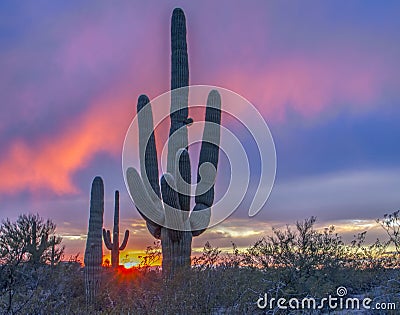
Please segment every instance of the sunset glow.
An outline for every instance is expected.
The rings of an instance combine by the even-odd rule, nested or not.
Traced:
[[[396,39],[399,27],[398,4],[391,2],[383,6],[356,2],[350,5],[312,1],[308,5],[259,2],[235,4],[222,2],[182,5],[188,19],[190,83],[217,85],[240,94],[254,104],[269,125],[276,146],[278,166],[275,186],[268,202],[256,217],[248,219],[249,195],[229,219],[194,240],[194,252],[200,251],[207,240],[217,247],[229,249],[233,240],[242,249],[269,232],[273,226],[282,226],[315,215],[320,227],[333,225],[349,239],[358,231],[369,230],[370,240],[385,235],[374,222],[385,213],[398,208],[400,183],[399,108],[399,66],[400,45]],[[0,110],[0,183],[1,217],[16,218],[20,212],[33,212],[54,219],[66,245],[66,257],[79,253],[82,259],[87,230],[90,184],[94,176],[101,175],[105,183],[105,204],[104,227],[112,227],[113,192],[118,189],[121,193],[121,231],[129,228],[131,235],[127,249],[121,253],[121,263],[128,267],[137,265],[147,246],[154,243],[126,191],[121,169],[121,151],[126,132],[135,114],[137,97],[144,92],[153,98],[169,90],[169,18],[175,2],[141,4],[128,1],[114,7],[109,4],[78,4],[73,9],[67,4],[37,6],[33,4],[2,4],[3,35],[0,40],[0,92],[2,99]],[[168,134],[164,126],[156,131],[157,146],[161,145]],[[245,138],[244,129],[229,122],[230,128]],[[227,183],[217,182],[217,197],[221,195]],[[250,142],[244,142],[250,157],[256,153]],[[200,119],[199,113],[193,110],[193,118]]]

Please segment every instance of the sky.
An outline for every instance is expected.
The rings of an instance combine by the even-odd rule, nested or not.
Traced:
[[[187,19],[190,77],[190,84],[216,85],[239,93],[255,106],[268,124],[275,143],[277,162],[276,181],[270,197],[260,213],[250,219],[247,214],[251,191],[231,217],[193,240],[194,251],[200,250],[206,241],[221,248],[230,247],[232,242],[243,248],[277,228],[316,215],[319,228],[334,224],[342,235],[350,239],[355,234],[368,229],[369,240],[386,237],[374,220],[400,207],[400,105],[400,43],[397,38],[400,27],[400,4],[396,1],[303,1],[208,1],[194,2],[180,1],[47,1],[23,2],[1,1],[0,9],[0,218],[16,219],[20,213],[32,212],[53,220],[66,245],[66,255],[83,254],[87,229],[91,180],[99,174],[105,182],[105,227],[112,228],[114,189],[121,191],[121,233],[127,228],[132,232],[124,255],[136,256],[154,242],[126,191],[121,166],[121,154],[125,135],[134,116],[138,96],[144,92],[152,99],[169,90],[170,77],[170,17],[174,7],[182,7]],[[224,174],[218,174],[216,190],[219,195],[224,187]],[[241,126],[231,126],[234,133],[246,139]],[[254,152],[250,140],[245,147],[250,158]]]

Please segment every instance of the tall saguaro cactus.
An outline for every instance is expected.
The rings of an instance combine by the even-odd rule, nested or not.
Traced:
[[[111,263],[113,268],[117,268],[119,265],[119,251],[124,250],[127,244],[129,236],[129,230],[126,230],[123,241],[121,245],[119,245],[119,191],[115,191],[115,201],[114,220],[113,233],[113,237],[111,237],[110,230],[103,229],[103,236],[104,242],[107,248],[107,249],[111,251]]]
[[[208,95],[204,129],[199,161],[194,209],[190,213],[190,200],[191,170],[190,159],[188,151],[188,138],[187,127],[193,120],[188,117],[189,70],[186,37],[186,25],[185,16],[182,10],[178,8],[173,11],[171,25],[171,100],[170,119],[171,123],[168,144],[167,173],[162,176],[160,185],[159,180],[158,161],[154,133],[152,109],[147,96],[143,95],[139,97],[137,106],[139,130],[139,146],[141,177],[135,168],[127,168],[127,180],[130,192],[137,208],[146,221],[149,232],[155,237],[161,239],[163,256],[162,263],[163,273],[169,278],[175,274],[178,269],[190,268],[191,245],[193,236],[197,236],[204,232],[210,221],[211,209],[214,199],[214,185],[219,155],[220,128],[221,116],[221,101],[219,93],[213,89]]]
[[[89,224],[84,260],[85,266],[84,270],[85,280],[85,291],[87,304],[91,304],[94,300],[100,287],[102,262],[103,251],[102,250],[102,230],[103,224],[104,202],[104,185],[101,177],[95,177],[92,183],[91,191],[90,208]]]

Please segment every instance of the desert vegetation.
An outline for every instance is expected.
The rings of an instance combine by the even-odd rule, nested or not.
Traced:
[[[282,229],[274,229],[273,234],[264,237],[245,249],[238,249],[233,243],[231,252],[223,252],[207,242],[204,246],[202,254],[192,258],[191,269],[182,269],[171,279],[164,277],[159,266],[153,266],[161,263],[161,246],[159,241],[148,247],[138,266],[130,269],[101,266],[99,272],[100,286],[92,304],[86,304],[84,267],[77,257],[62,260],[64,247],[51,220],[44,220],[37,215],[22,215],[14,222],[3,220],[0,229],[0,314],[80,314],[84,313],[101,314],[224,314],[287,313],[280,309],[259,310],[256,302],[265,293],[274,298],[285,297],[314,297],[318,300],[329,294],[334,294],[339,286],[347,287],[349,296],[369,297],[375,302],[400,303],[400,260],[397,245],[399,240],[396,227],[399,222],[398,213],[394,212],[377,221],[388,233],[388,239],[370,244],[365,243],[366,232],[356,235],[352,242],[345,243],[332,226],[321,231],[314,228],[315,218],[310,218]],[[36,241],[36,251],[32,251],[32,245]],[[299,315],[305,310],[298,310]]]
[[[186,20],[182,9],[175,9],[172,16],[171,29],[171,96],[170,127],[168,143],[167,172],[159,178],[158,161],[153,122],[153,114],[149,99],[145,94],[139,97],[137,107],[140,172],[130,166],[126,171],[127,184],[132,198],[150,233],[158,240],[146,249],[139,266],[127,269],[119,265],[119,253],[126,248],[129,237],[128,229],[120,245],[119,224],[119,193],[115,192],[114,224],[112,233],[103,227],[104,203],[104,184],[101,177],[94,178],[91,189],[89,219],[84,261],[80,262],[78,255],[65,259],[61,237],[56,232],[56,225],[49,219],[45,220],[38,215],[23,214],[14,222],[8,219],[3,220],[0,227],[0,314],[274,314],[287,314],[289,310],[282,310],[277,306],[261,309],[257,302],[266,295],[273,299],[310,298],[320,301],[329,294],[335,295],[339,287],[343,287],[348,297],[369,298],[374,303],[392,303],[400,309],[400,218],[398,210],[376,221],[387,233],[387,239],[366,244],[366,231],[356,235],[351,242],[346,243],[333,226],[320,230],[315,228],[316,217],[312,217],[282,229],[274,229],[272,235],[266,235],[247,248],[238,248],[233,241],[231,252],[223,252],[206,241],[201,255],[192,256],[192,239],[206,231],[210,222],[219,155],[221,112],[221,98],[217,90],[212,90],[208,95],[196,182],[195,207],[190,211],[191,167],[187,128],[193,121],[188,115],[189,69],[186,36]],[[106,248],[111,251],[111,265],[104,262],[103,241]],[[300,314],[311,313],[310,309],[303,308],[290,312]],[[331,309],[326,305],[314,313],[330,313]]]

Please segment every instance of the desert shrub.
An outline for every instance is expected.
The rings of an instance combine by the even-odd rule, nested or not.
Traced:
[[[397,254],[400,254],[400,210],[397,210],[392,213],[388,214],[384,214],[384,218],[382,219],[377,219],[377,221],[382,227],[386,232],[389,238],[389,242],[394,245]]]
[[[314,229],[315,218],[311,218],[299,223],[293,228],[275,229],[273,235],[263,238],[245,250],[239,250],[233,243],[231,252],[225,253],[208,242],[204,245],[203,252],[197,257],[193,257],[192,268],[183,270],[175,275],[172,280],[166,280],[162,275],[160,268],[154,267],[153,263],[159,263],[161,256],[159,242],[149,246],[138,267],[126,269],[122,266],[116,270],[105,265],[102,272],[102,285],[95,304],[88,308],[85,303],[83,284],[83,268],[77,257],[54,265],[47,263],[34,264],[22,259],[17,265],[2,263],[0,277],[4,285],[8,278],[12,266],[14,290],[10,291],[2,289],[0,296],[0,314],[271,314],[287,314],[282,310],[258,310],[256,301],[266,293],[273,298],[309,297],[322,298],[328,294],[335,294],[337,286],[346,286],[350,295],[370,296],[374,301],[400,302],[400,279],[398,265],[398,253],[388,253],[388,242],[377,241],[369,246],[365,242],[365,232],[356,235],[352,242],[345,244],[332,226],[321,231]],[[12,292],[12,309],[8,308],[8,294]],[[300,310],[292,314],[302,314]]]
[[[345,252],[345,246],[340,236],[335,232],[334,227],[330,227],[321,232],[314,230],[315,216],[302,222],[297,222],[295,230],[288,226],[284,230],[278,229],[273,229],[273,235],[265,237],[258,241],[247,250],[246,261],[248,265],[266,270],[273,270],[277,271],[270,275],[273,281],[278,284],[283,283],[284,285],[277,285],[288,294],[300,293],[309,294],[315,294],[316,291],[324,293],[329,291],[335,286],[331,278],[333,274],[337,274],[343,263],[343,259]]]
[[[40,289],[50,281],[49,274],[54,275],[55,270],[63,255],[64,248],[61,244],[62,238],[55,234],[56,225],[50,220],[43,220],[39,215],[27,214],[21,214],[14,223],[8,219],[3,220],[0,226],[0,310],[7,314],[22,313],[26,310],[36,305],[41,305],[38,301],[46,300],[50,294]]]

